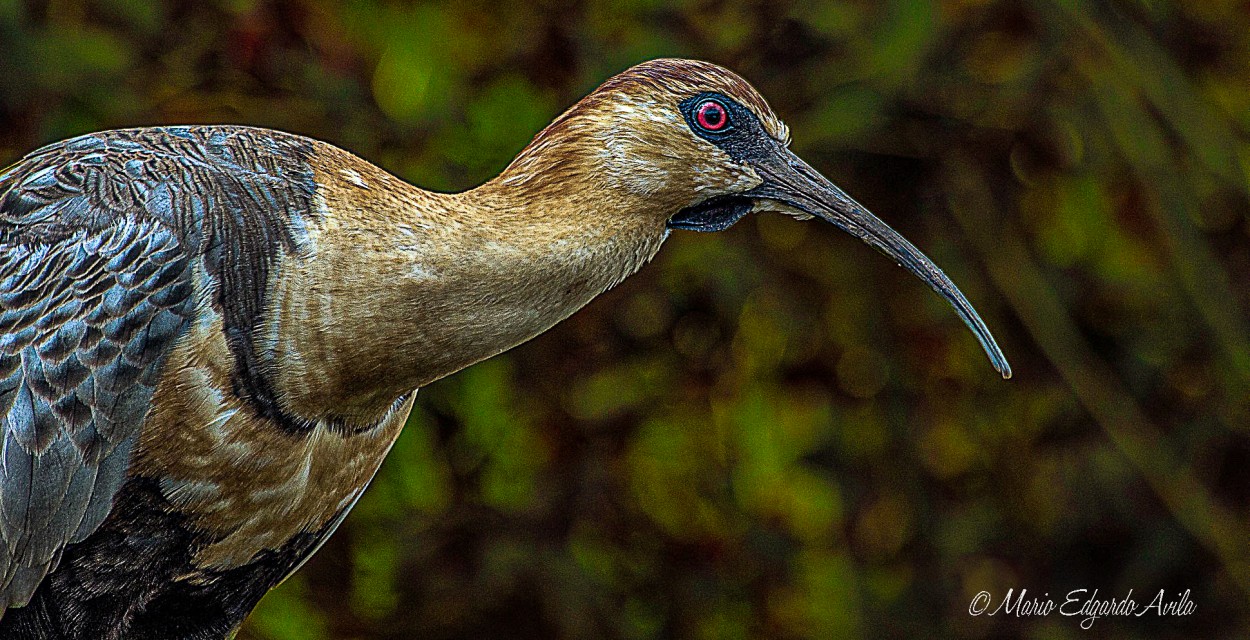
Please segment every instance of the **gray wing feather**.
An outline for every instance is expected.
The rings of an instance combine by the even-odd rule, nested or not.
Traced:
[[[121,484],[159,375],[159,367],[177,336],[187,328],[191,309],[188,260],[179,235],[164,221],[144,214],[142,192],[117,192],[127,187],[111,177],[101,155],[89,149],[75,151],[72,141],[38,152],[0,175],[0,435],[0,611],[27,603],[46,574],[55,567],[65,546],[83,540],[106,518]]]
[[[313,214],[314,174],[307,160],[314,151],[310,140],[284,133],[241,127],[207,126],[120,130],[87,135],[45,147],[0,173],[0,457],[0,611],[27,603],[42,580],[56,565],[65,546],[85,539],[103,522],[122,483],[166,354],[191,322],[193,261],[213,283],[212,305],[221,313],[239,377],[236,384],[261,412],[277,413],[250,338],[263,306],[264,287],[275,255],[296,248],[301,216]]]

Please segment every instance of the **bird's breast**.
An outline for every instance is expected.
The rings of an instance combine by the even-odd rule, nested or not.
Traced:
[[[165,500],[202,534],[201,543],[193,552],[192,563],[202,569],[223,570],[246,564],[262,551],[278,549],[298,534],[319,531],[349,509],[371,479],[399,433],[411,407],[412,397],[397,406],[371,431],[351,432],[320,426],[296,433],[258,415],[252,406],[233,394],[229,367],[231,362],[219,319],[211,318],[199,322],[170,355],[146,421],[130,475],[155,479]]]

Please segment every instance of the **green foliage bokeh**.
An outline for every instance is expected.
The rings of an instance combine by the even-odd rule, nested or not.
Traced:
[[[555,0],[540,3],[345,1],[0,0],[0,165],[46,142],[93,130],[153,124],[228,122],[279,128],[329,140],[428,189],[464,189],[492,176],[550,119],[609,75],[653,56],[697,57],[728,65],[755,83],[793,130],[795,150],[929,253],[966,292],[1001,342],[1018,375],[1001,382],[951,310],[912,276],[831,227],[776,217],[749,218],[726,234],[673,236],[654,264],[539,339],[422,390],[407,429],[370,489],[337,534],[301,572],[266,598],[240,635],[248,640],[382,638],[913,638],[1244,637],[1250,633],[1250,333],[1246,316],[1250,261],[1250,15],[1244,1],[994,0],[800,2]],[[982,589],[1001,597],[1010,587],[1061,600],[1070,589],[1096,589],[1105,597],[1191,590],[1192,616],[1101,619],[1088,633],[1069,617],[969,616],[969,602]]]

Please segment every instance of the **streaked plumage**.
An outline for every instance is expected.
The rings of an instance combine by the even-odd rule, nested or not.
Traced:
[[[914,247],[874,226],[848,197],[828,216],[790,183],[820,177],[796,159],[778,161],[790,133],[754,89],[736,75],[706,62],[660,60],[640,65],[608,81],[545,129],[500,176],[475,190],[445,195],[419,189],[334,146],[290,134],[244,127],[206,126],[122,130],[92,134],[42,148],[0,174],[0,400],[4,442],[0,482],[0,610],[0,638],[220,638],[234,630],[263,594],[297,567],[333,532],[369,482],[403,425],[417,388],[533,338],[642,267],[674,228],[719,230],[753,209],[823,216],[900,259],[951,299],[993,357],[1002,358],[973,311],[931,263],[909,256]],[[691,110],[706,98],[717,102],[737,129],[698,131]]]

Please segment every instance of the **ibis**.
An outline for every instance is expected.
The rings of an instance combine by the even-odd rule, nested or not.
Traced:
[[[400,432],[419,388],[536,337],[647,264],[674,230],[719,231],[751,213],[773,212],[827,221],[871,245],[921,278],[952,304],[1004,378],[1011,370],[987,327],[955,285],[923,253],[789,150],[790,132],[752,85],[723,67],[698,61],[659,58],[613,76],[554,120],[494,179],[460,194],[421,190],[336,146],[298,135],[246,126],[174,126],[117,130],[84,135],[35,150],[0,174],[0,637],[8,639],[221,639],[235,632],[262,596],[307,560],[348,515]]]

